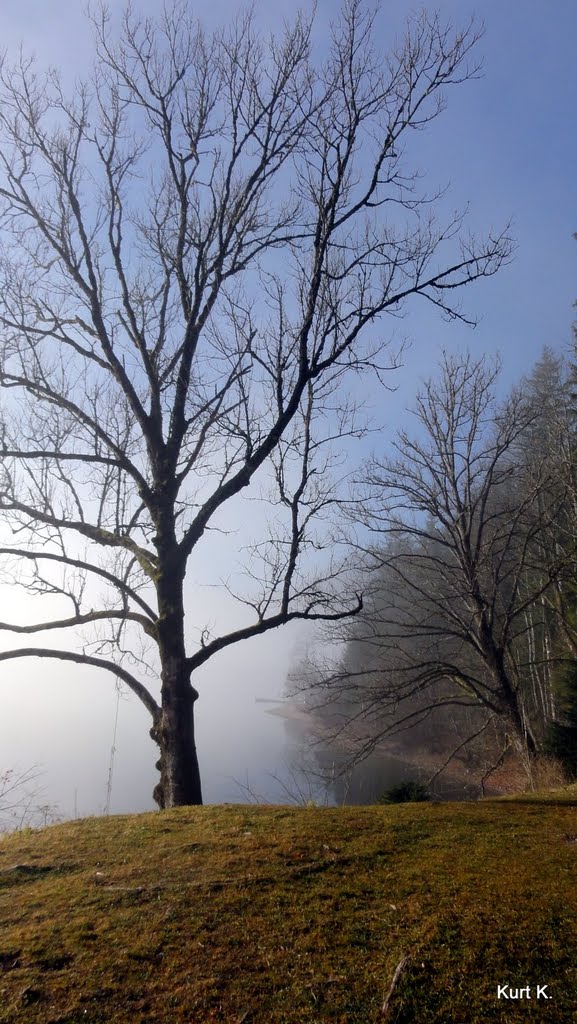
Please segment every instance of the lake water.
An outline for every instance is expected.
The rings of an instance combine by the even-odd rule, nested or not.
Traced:
[[[257,802],[261,803],[306,804],[309,800],[329,805],[374,803],[390,786],[412,779],[426,783],[426,774],[394,758],[375,753],[351,770],[346,770],[345,757],[336,747],[324,742],[312,742],[310,723],[301,718],[283,717],[290,710],[272,702],[256,702],[246,698],[224,716],[222,703],[199,702],[197,737],[204,798],[206,804]],[[158,777],[153,765],[158,751],[148,736],[149,722],[143,708],[133,697],[121,702],[110,794],[108,798],[113,707],[110,701],[103,703],[100,718],[93,700],[90,732],[71,727],[73,722],[86,724],[86,714],[64,702],[59,706],[60,719],[65,709],[72,716],[60,735],[55,728],[42,728],[42,719],[19,719],[20,731],[5,719],[2,746],[5,767],[39,765],[41,772],[32,806],[47,805],[62,819],[104,814],[107,807],[111,814],[125,814],[157,809],[151,794]],[[434,792],[439,798],[460,799],[477,796],[477,791],[437,781]],[[44,727],[53,709],[47,703]]]
[[[205,788],[206,802],[238,802],[245,799],[273,803],[305,803],[309,800],[328,805],[360,805],[373,803],[391,787],[409,780],[426,784],[431,773],[394,757],[375,752],[353,767],[349,767],[349,758],[335,744],[328,744],[315,738],[306,722],[299,717],[283,716],[280,703],[270,714],[270,708],[264,712],[270,724],[263,731],[271,745],[254,751],[252,764],[247,764],[244,779],[231,774],[227,783],[220,773],[209,779]],[[461,800],[475,798],[478,794],[477,787],[469,786],[441,777],[431,787],[432,795],[439,799]]]

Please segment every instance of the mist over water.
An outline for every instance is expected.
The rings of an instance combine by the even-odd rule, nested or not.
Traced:
[[[204,701],[198,700],[198,751],[202,770],[204,803],[236,803],[303,804],[310,800],[327,805],[364,804],[373,803],[391,786],[409,779],[426,782],[426,772],[375,753],[352,770],[347,770],[343,753],[326,742],[315,742],[307,725],[277,713],[282,706],[255,701],[254,694],[240,692],[229,700],[231,714],[214,717],[213,710],[219,694],[214,692]],[[27,692],[35,708],[27,727],[12,713],[12,726],[7,728],[10,718],[3,717],[0,735],[3,767],[38,765],[42,771],[36,783],[35,805],[50,805],[62,820],[106,813],[111,752],[117,698],[114,684],[96,694],[88,679],[60,681],[59,722],[51,721],[49,702],[42,700],[40,680],[27,685]],[[151,794],[158,777],[154,767],[156,747],[148,737],[148,715],[133,696],[120,698],[109,807],[111,815],[156,810]],[[449,782],[437,782],[433,794],[444,799],[461,799],[477,795]]]
[[[133,813],[157,808],[151,794],[159,776],[154,767],[159,750],[149,737],[150,717],[142,704],[131,693],[121,690],[120,699],[112,675],[86,667],[24,658],[2,667],[3,710],[0,719],[0,773],[13,768],[24,770],[36,764],[42,773],[37,781],[38,803],[54,805],[62,818],[103,814],[107,806],[109,775],[112,761],[109,813]],[[287,802],[288,796],[273,776],[285,777],[288,754],[286,721],[267,713],[268,704],[256,703],[255,698],[280,698],[299,632],[287,629],[274,635],[270,634],[220,654],[194,678],[200,696],[195,708],[196,735],[205,803],[237,802],[255,798],[270,802]]]

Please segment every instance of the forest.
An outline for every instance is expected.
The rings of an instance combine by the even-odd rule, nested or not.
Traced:
[[[414,402],[410,426],[398,431],[392,450],[376,451],[359,474],[359,492],[348,514],[355,535],[358,585],[365,598],[359,615],[326,629],[289,676],[287,694],[302,698],[312,716],[357,762],[377,748],[393,752],[436,777],[446,771],[474,781],[483,793],[488,785],[517,789],[571,780],[577,776],[577,595],[576,578],[577,504],[575,395],[577,371],[569,350],[565,356],[545,346],[540,359],[507,395],[499,384],[499,362],[485,357],[443,355],[436,374],[424,383]]]

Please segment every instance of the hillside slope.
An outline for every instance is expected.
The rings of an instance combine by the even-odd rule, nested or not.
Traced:
[[[209,807],[77,821],[0,840],[0,1022],[35,1024],[205,1024],[314,1024],[325,1021],[360,1024],[383,1021],[449,1024],[533,1020],[563,1023],[574,1019],[577,987],[577,799],[568,794],[541,800],[330,809],[247,806]],[[410,958],[393,991],[387,1015],[381,1009],[399,961]],[[498,997],[498,985],[524,990],[521,999]],[[549,986],[537,999],[537,985]]]

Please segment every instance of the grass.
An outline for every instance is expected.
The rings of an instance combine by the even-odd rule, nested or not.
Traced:
[[[399,1024],[475,1024],[479,1022],[572,1021],[577,987],[577,796],[575,790],[536,798],[465,804],[421,804],[338,809],[219,806],[78,821],[6,837],[0,841],[0,1022],[35,1024],[200,1024],[219,1021],[228,1024],[373,1024],[385,1019]],[[496,999],[498,985],[531,986],[533,999],[514,1002]],[[406,955],[411,961],[394,989],[387,1018],[380,1012],[397,964]],[[546,984],[549,1001],[535,999],[534,986]]]

